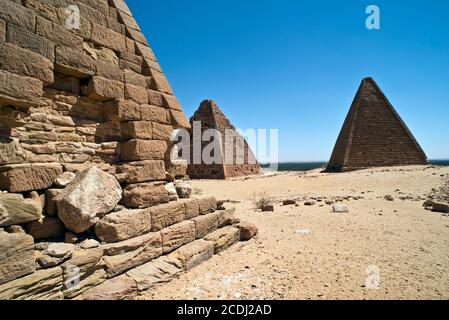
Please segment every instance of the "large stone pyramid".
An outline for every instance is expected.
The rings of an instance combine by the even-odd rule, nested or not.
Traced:
[[[326,171],[334,172],[348,171],[372,167],[407,165],[426,165],[427,157],[415,139],[412,134],[376,83],[372,78],[365,78],[362,82],[347,116],[337,141]]]
[[[192,189],[186,181],[187,162],[173,162],[169,159],[172,132],[178,128],[188,128],[189,124],[147,41],[123,0],[0,0],[0,299],[128,299],[166,282],[224,250],[241,239],[249,239],[255,232],[253,226],[241,225],[233,216],[234,208],[226,208],[214,198],[190,198]]]
[[[215,129],[220,132],[221,144],[220,155],[219,156],[220,160],[215,163],[211,164],[205,163],[202,158],[200,163],[193,163],[194,156],[193,153],[195,152],[193,144],[191,148],[192,156],[187,172],[190,178],[197,179],[225,179],[235,177],[260,174],[260,167],[246,141],[235,131],[236,129],[226,117],[214,101],[210,100],[205,100],[200,105],[198,109],[190,120],[191,126],[190,133],[193,138],[193,122],[201,122],[201,132],[211,129]],[[242,148],[244,155],[243,161],[237,161],[239,139],[235,138],[231,141],[225,139],[226,130],[233,130],[243,143]],[[226,162],[226,150],[231,150],[227,148],[233,149],[233,154],[232,161]],[[202,150],[210,143],[202,141]]]

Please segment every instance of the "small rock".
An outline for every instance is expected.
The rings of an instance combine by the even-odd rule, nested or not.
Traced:
[[[190,198],[191,194],[192,196],[193,189],[190,183],[189,183],[185,181],[177,181],[175,185],[176,191],[179,197],[179,198],[184,199]]]
[[[272,205],[265,205],[261,207],[262,212],[274,212],[274,206]]]
[[[61,258],[67,256],[71,256],[73,252],[75,249],[75,245],[66,243],[53,243],[48,246],[48,247],[45,253],[52,257]]]
[[[435,202],[432,206],[433,207],[433,211],[443,213],[449,213],[449,204],[445,203],[440,203]]]
[[[304,205],[307,206],[313,206],[317,203],[316,202],[312,200],[309,200],[305,202]]]
[[[251,239],[257,235],[258,233],[258,229],[256,225],[248,222],[242,221],[236,226],[240,229],[240,240],[243,241],[247,241]]]
[[[296,234],[298,234],[302,236],[307,236],[311,235],[311,231],[309,230],[303,229],[305,230],[298,230],[297,229]]]
[[[64,172],[64,173],[58,176],[55,181],[54,186],[60,188],[64,188],[69,184],[76,178],[76,174],[72,172]]]
[[[26,234],[25,230],[22,227],[18,225],[13,225],[11,226],[6,226],[4,230],[8,233],[22,234]]]
[[[175,187],[174,183],[167,183],[165,186],[165,188],[168,193],[171,202],[172,201],[176,201],[178,200],[178,196],[177,189]]]
[[[332,206],[334,214],[335,213],[348,213],[349,211],[348,207],[346,205],[336,204]]]
[[[296,201],[294,200],[284,200],[283,203],[284,206],[292,205],[296,205]]]
[[[96,248],[100,246],[100,243],[97,241],[93,239],[87,239],[80,243],[80,247],[83,249],[91,249]]]
[[[387,195],[383,198],[387,201],[394,201],[394,197],[390,195]]]

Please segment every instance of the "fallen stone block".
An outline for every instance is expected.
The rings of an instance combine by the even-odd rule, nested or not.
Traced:
[[[11,234],[0,230],[0,284],[4,283],[29,274],[35,272],[34,242],[31,236],[23,234]],[[1,296],[2,286],[0,286],[0,298]]]
[[[163,250],[164,254],[171,252],[186,244],[195,241],[195,223],[192,221],[184,221],[166,228],[161,231]]]
[[[38,199],[32,199],[28,198],[26,199],[20,194],[13,194],[7,193],[5,194],[0,194],[0,227],[23,224],[28,222],[35,221],[39,220],[43,218],[42,211],[43,211],[41,203]]]
[[[64,224],[57,218],[53,217],[45,217],[41,220],[32,222],[27,225],[27,233],[32,236],[36,240],[42,240],[46,239],[53,238],[63,237],[66,231]]]
[[[203,215],[216,211],[217,207],[217,201],[215,197],[203,197],[197,199],[199,207],[199,211],[200,215]]]
[[[83,300],[127,300],[132,299],[136,297],[138,293],[137,285],[135,281],[127,275],[122,275],[111,279],[110,279],[97,286],[86,291],[82,294]]]
[[[6,190],[12,193],[46,189],[51,187],[56,179],[62,172],[62,165],[49,163],[47,164],[24,164],[8,165],[0,167],[0,189]]]
[[[215,255],[225,250],[240,240],[240,229],[230,226],[223,228],[218,230],[204,237],[204,240],[209,241],[214,243],[214,249]]]
[[[216,212],[215,212],[204,215],[192,219],[192,220],[195,224],[195,231],[196,239],[198,239],[202,238],[208,234],[218,229],[220,215]]]
[[[120,151],[120,158],[124,161],[131,161],[154,160],[164,160],[167,149],[167,144],[165,141],[149,140],[132,140],[121,144]]]
[[[258,229],[256,225],[252,223],[242,221],[237,225],[237,229],[238,227],[240,231],[240,241],[247,241],[251,239],[257,235],[258,233]]]
[[[76,179],[69,185],[64,190],[57,199],[58,215],[60,219],[68,229],[76,233],[84,232],[100,220],[106,214],[112,211],[121,199],[122,195],[122,189],[115,177],[95,167],[92,167],[77,175]]]
[[[162,255],[162,240],[161,235],[158,231],[157,233],[149,233],[142,236],[131,239],[121,242],[112,244],[102,245],[101,247],[104,251],[105,255],[103,259],[108,277],[112,277],[127,271],[154,259]]]
[[[155,183],[150,183],[132,184],[127,186],[123,191],[123,197],[120,203],[124,205],[129,208],[136,208],[134,209],[146,208],[166,203],[168,203],[170,200],[168,193],[164,186],[165,183],[161,182],[153,182]]]
[[[152,231],[159,231],[170,226],[185,220],[185,208],[183,203],[177,201],[153,207],[149,209],[151,220]]]
[[[0,286],[0,300],[59,300],[63,298],[62,291],[62,271],[60,267],[55,268],[39,270],[29,275],[6,283]]]
[[[146,161],[130,162],[117,167],[117,178],[120,182],[125,183],[138,183],[152,181],[160,181],[165,180],[165,168],[164,161],[158,160],[144,160]]]
[[[100,220],[95,226],[95,233],[99,239],[105,242],[110,243],[122,241],[137,237],[151,231],[151,220],[149,212],[145,210],[130,210],[126,209],[109,214]]]
[[[183,272],[183,266],[181,262],[177,259],[173,257],[168,256],[164,256],[147,263],[139,267],[134,269],[127,272],[127,275],[133,279],[137,284],[139,292],[142,292],[156,287],[163,284],[171,281],[177,276]]]
[[[200,239],[186,245],[180,248],[171,254],[181,261],[185,271],[188,271],[194,268],[213,257],[214,253],[214,247],[213,243]]]

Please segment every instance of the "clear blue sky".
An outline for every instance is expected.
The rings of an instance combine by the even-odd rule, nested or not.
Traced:
[[[279,128],[280,161],[297,161],[328,160],[352,100],[363,77],[372,75],[409,127],[427,154],[432,159],[449,157],[449,0],[406,1],[394,0],[353,1],[349,0],[321,1],[285,0],[126,0],[155,53],[187,116],[191,116],[204,98],[214,99],[235,126],[241,129],[254,128]],[[381,12],[381,30],[367,30],[365,8],[371,4],[379,5]]]

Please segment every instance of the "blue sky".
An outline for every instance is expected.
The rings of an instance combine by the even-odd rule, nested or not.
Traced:
[[[240,129],[257,128],[279,128],[279,156],[281,161],[299,161],[328,160],[352,100],[363,77],[372,75],[411,130],[430,159],[449,158],[449,0],[407,1],[395,0],[351,1],[345,0],[323,1],[279,0],[168,0],[161,1],[126,0],[156,55],[187,116],[191,116],[204,98],[214,99],[234,125]],[[381,30],[369,30],[365,28],[366,6],[376,4],[381,9]]]

